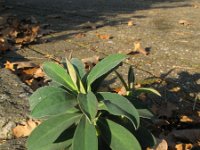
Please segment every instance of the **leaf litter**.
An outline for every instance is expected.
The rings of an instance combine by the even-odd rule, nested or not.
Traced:
[[[36,42],[39,42],[40,36],[41,38],[44,34],[45,35],[49,34],[55,31],[47,29],[46,30],[45,26],[42,27],[35,17],[32,16],[21,20],[16,17],[8,17],[7,21],[6,22],[0,29],[0,52],[3,53],[8,50],[15,50],[19,49],[23,46]]]

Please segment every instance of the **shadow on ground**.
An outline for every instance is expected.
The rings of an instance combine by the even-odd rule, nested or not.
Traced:
[[[69,0],[59,0],[55,1],[51,0],[33,0],[27,1],[23,0],[17,1],[12,0],[10,1],[6,1],[4,5],[4,9],[2,11],[4,15],[8,14],[12,15],[16,15],[22,18],[31,16],[35,16],[42,23],[49,23],[52,29],[54,29],[59,32],[64,31],[73,30],[77,30],[77,32],[86,32],[92,28],[100,28],[106,26],[114,26],[125,23],[132,18],[144,18],[147,16],[139,15],[135,16],[132,12],[139,10],[155,9],[160,8],[166,9],[178,7],[186,7],[190,5],[186,3],[188,0],[75,0],[77,1]],[[66,34],[61,36],[57,36],[56,39],[62,39],[66,38],[72,34]],[[128,18],[124,17],[123,14],[133,14],[132,16],[128,16]]]

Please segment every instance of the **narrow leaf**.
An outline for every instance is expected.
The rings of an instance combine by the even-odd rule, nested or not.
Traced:
[[[162,96],[160,94],[157,90],[150,88],[137,88],[139,89],[135,89],[136,94],[138,95],[142,93],[146,93],[155,94],[159,96]]]
[[[82,93],[85,93],[85,89],[84,88],[81,80],[79,76],[78,76],[76,71],[74,67],[71,63],[71,62],[66,59],[66,62],[69,74],[73,81],[75,86],[76,86],[76,89]]]
[[[85,116],[82,116],[82,117],[76,129],[73,139],[72,146],[72,150],[98,150],[98,141],[97,139],[95,126],[88,121]]]
[[[127,129],[120,125],[110,120],[104,120],[102,119],[98,121],[97,124],[100,128],[101,132],[101,135],[106,143],[110,146],[111,149],[116,150],[141,150],[141,147],[139,143],[132,133],[127,130]]]
[[[47,62],[43,64],[43,69],[47,76],[51,78],[53,80],[59,83],[64,86],[68,89],[73,91],[74,89],[76,92],[76,88],[71,78],[65,69],[61,66],[55,63],[51,62]]]
[[[87,77],[88,89],[89,89],[91,85],[94,81],[108,72],[115,67],[120,64],[120,62],[124,60],[127,56],[122,54],[113,54],[105,58],[101,61],[95,66],[93,68],[90,72]]]
[[[128,76],[128,85],[129,89],[133,89],[135,80],[134,71],[132,67],[132,66],[129,67]]]
[[[88,94],[84,94],[80,93],[78,96],[78,98],[77,98],[81,109],[83,112],[88,118],[88,119],[92,121],[95,117],[97,112],[98,104],[98,102],[95,95],[91,92],[86,93]]]
[[[84,65],[81,60],[80,60],[76,58],[72,58],[71,61],[71,62],[79,75],[81,79],[83,78],[85,74],[86,74]]]
[[[119,115],[127,117],[132,123],[135,128],[138,128],[140,123],[140,120],[139,115],[136,108],[129,102],[129,100],[122,96],[114,93],[105,92],[101,92],[97,94],[97,97],[104,102],[105,106],[107,107],[107,111],[114,115]]]
[[[152,119],[154,117],[153,113],[149,110],[147,106],[146,106],[142,103],[136,99],[130,98],[132,97],[127,97],[130,101],[136,108],[138,111],[139,115],[141,118]]]
[[[32,132],[27,141],[27,144],[28,150],[39,150],[44,148],[42,147],[45,147],[50,144],[53,144],[56,140],[61,134],[64,131],[71,126],[80,119],[81,115],[79,114],[76,113],[72,114],[64,114],[57,116],[45,121],[41,124]],[[66,140],[68,140],[67,138]]]
[[[51,116],[56,115],[63,113],[64,113],[69,109],[73,108],[77,103],[76,98],[75,96],[63,90],[58,88],[53,88],[57,90],[57,92],[49,93],[45,93],[48,95],[42,99],[34,108],[31,113],[31,115],[35,118],[39,118]]]
[[[68,59],[65,59],[66,61],[68,71],[71,78],[74,83],[75,87],[77,84],[77,79],[78,81],[77,76],[77,75],[75,70],[73,66]],[[78,87],[77,86],[77,88],[78,88]]]

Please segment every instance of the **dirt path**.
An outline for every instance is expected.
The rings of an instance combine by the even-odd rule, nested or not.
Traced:
[[[144,48],[150,48],[150,54],[146,56],[139,54],[130,56],[129,64],[135,66],[136,70],[137,79],[140,80],[154,76],[161,77],[165,76],[169,80],[178,85],[183,89],[183,93],[188,96],[190,100],[194,99],[194,95],[200,93],[200,16],[200,2],[197,0],[119,0],[78,0],[74,1],[66,0],[59,0],[55,1],[51,0],[29,0],[31,1],[21,0],[17,1],[11,0],[4,2],[0,9],[1,16],[0,23],[9,15],[16,15],[21,18],[25,18],[29,16],[34,16],[43,24],[49,24],[51,29],[57,32],[42,38],[49,40],[49,42],[31,45],[15,52],[7,52],[0,61],[2,67],[6,60],[15,61],[19,61],[24,59],[28,59],[37,63],[43,63],[47,58],[33,50],[46,54],[52,54],[58,57],[67,56],[73,51],[73,57],[83,58],[95,55],[99,55],[103,57],[108,54],[121,52],[124,53],[130,52],[133,48],[135,40],[140,39]],[[181,101],[183,99],[182,95],[173,94],[165,97],[165,99]],[[112,39],[104,40],[97,37],[97,34],[103,34],[112,36]],[[127,69],[126,65],[122,68],[122,73],[126,76]],[[127,25],[128,21],[132,21],[135,25],[131,26]],[[82,37],[75,36],[80,33],[86,35]],[[167,87],[158,87],[162,91]],[[168,84],[167,88],[172,88]]]

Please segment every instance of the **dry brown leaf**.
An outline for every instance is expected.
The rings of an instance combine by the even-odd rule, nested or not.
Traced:
[[[134,50],[132,51],[136,52],[146,55],[148,55],[148,52],[143,48],[141,44],[141,40],[136,40],[134,43]]]
[[[82,61],[85,65],[85,68],[89,70],[93,67],[99,62],[100,58],[99,56],[95,55],[95,56],[87,58],[82,59]]]
[[[200,3],[194,3],[193,2],[192,7],[196,8],[200,8]]]
[[[28,68],[30,69],[25,69],[21,72],[24,74],[28,75],[33,76],[38,69],[39,68]]]
[[[8,42],[7,43],[7,39],[6,41],[3,37],[0,37],[0,51],[5,51],[10,49],[10,46]]]
[[[119,88],[115,88],[114,91],[120,95],[127,95],[127,91],[126,91],[125,87],[117,87]]]
[[[171,89],[168,91],[175,92],[176,93],[180,91],[182,89],[179,87],[175,87]]]
[[[184,26],[185,26],[191,25],[191,22],[187,20],[182,19],[178,21],[178,23]]]
[[[13,133],[16,138],[25,137],[29,135],[30,135],[30,134],[41,122],[36,120],[30,119],[28,121],[16,126],[17,127],[13,128]]]
[[[194,120],[189,117],[184,115],[180,117],[180,122],[194,122],[192,121]]]
[[[16,62],[13,64],[17,65],[17,69],[31,68],[37,67],[39,66],[29,61],[24,61],[22,62]]]
[[[33,75],[35,79],[36,78],[43,77],[45,76],[45,74],[41,68],[37,68]]]
[[[185,144],[179,143],[181,144],[177,144],[175,147],[176,150],[191,150],[193,146],[192,144]]]
[[[15,64],[8,61],[7,60],[5,64],[4,64],[6,69],[8,69],[12,71],[16,71],[15,70],[14,66]]]
[[[167,141],[163,139],[162,141],[161,139],[161,141],[155,149],[156,150],[168,150],[168,146]]]
[[[34,78],[30,78],[32,79],[28,79],[24,81],[24,82],[30,86],[31,86],[34,80]]]
[[[106,40],[113,38],[109,35],[107,34],[101,34],[97,33],[96,36],[101,39]]]
[[[128,20],[128,24],[129,28],[130,26],[134,26],[135,25],[133,21],[131,19],[129,22]]]

